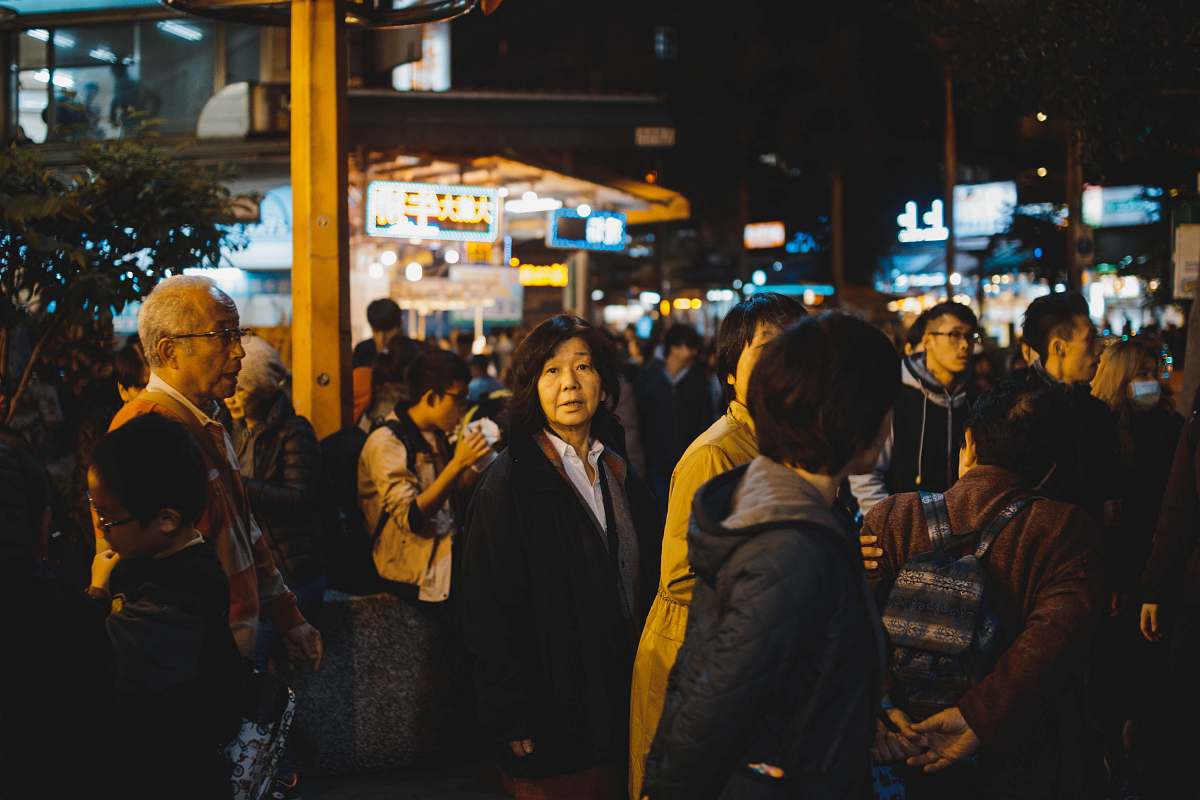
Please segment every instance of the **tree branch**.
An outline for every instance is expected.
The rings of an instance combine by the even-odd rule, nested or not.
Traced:
[[[27,388],[33,372],[39,361],[42,350],[58,327],[58,318],[52,318],[48,323],[46,329],[38,340],[23,371],[20,381],[13,395],[9,400],[8,410],[4,421],[4,425],[10,425],[16,413],[19,401]]]

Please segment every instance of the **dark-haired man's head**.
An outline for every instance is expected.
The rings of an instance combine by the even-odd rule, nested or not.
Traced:
[[[1100,349],[1095,328],[1091,321],[1088,306],[1083,296],[1075,291],[1045,295],[1034,300],[1026,311],[1022,333],[1022,345],[1031,356],[1035,356],[1049,376],[1059,382],[1069,384],[1091,382],[1099,362]]]
[[[127,344],[114,354],[114,371],[118,387],[118,391],[122,402],[129,402],[144,390],[149,380],[149,368],[144,359],[139,348],[131,344]]]
[[[802,305],[791,297],[771,292],[762,292],[753,295],[732,307],[722,321],[718,336],[716,354],[718,376],[727,387],[727,396],[745,404],[751,375],[763,348],[775,338],[781,330],[808,313]]]
[[[93,450],[93,463],[88,472],[88,486],[94,524],[112,548],[124,558],[155,555],[177,543],[181,537],[191,538],[193,525],[203,510],[207,484],[206,472],[201,455],[191,436],[181,424],[157,414],[147,414],[135,418],[103,437]]]
[[[1028,486],[1036,485],[1045,477],[1053,465],[1059,436],[1066,427],[1065,411],[1067,399],[1064,390],[1058,387],[1030,389],[1017,382],[1006,382],[977,400],[970,413],[960,454],[959,477],[977,465],[997,466],[1018,474]]]
[[[927,369],[941,383],[948,386],[955,382],[966,372],[978,330],[978,319],[968,306],[953,302],[943,302],[932,307],[925,312],[925,325],[921,340]]]
[[[892,343],[879,329],[856,317],[835,311],[803,318],[783,331],[764,351],[751,376],[748,397],[761,453],[771,459],[813,473],[835,476],[846,471],[853,473],[868,472],[874,465],[890,425],[890,414],[900,389],[900,360]]]
[[[924,346],[923,341],[929,318],[930,308],[920,313],[914,321],[905,334],[904,347],[904,355],[911,355],[924,351]]]
[[[694,364],[702,345],[702,340],[695,328],[686,324],[678,323],[670,327],[664,335],[663,344],[664,354],[667,368],[673,375]]]
[[[416,356],[407,368],[406,381],[411,403],[407,411],[419,429],[426,430],[436,428],[447,434],[455,430],[466,410],[470,372],[465,361],[453,352],[437,350],[429,350]]]
[[[390,337],[402,327],[403,318],[401,310],[396,302],[389,298],[380,298],[369,303],[367,307],[367,319],[372,331],[378,350],[384,350]]]
[[[473,355],[469,362],[470,372],[472,378],[481,378],[487,376],[490,362],[489,357],[484,355]]]

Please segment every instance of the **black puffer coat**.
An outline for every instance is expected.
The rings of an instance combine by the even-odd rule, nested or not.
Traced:
[[[761,456],[749,464],[718,476],[696,493],[688,539],[689,556],[697,577],[683,646],[669,679],[664,712],[647,762],[643,793],[653,800],[766,797],[842,800],[872,797],[869,751],[874,733],[884,669],[884,635],[864,574],[856,538],[843,513],[830,507],[814,487],[790,469]],[[768,764],[784,771],[781,778],[767,777],[749,769],[748,764]]]
[[[268,414],[265,426],[254,445],[253,477],[244,479],[254,516],[268,537],[276,563],[292,589],[306,585],[324,574],[324,566],[321,562],[320,499],[319,477],[321,472],[320,449],[314,429],[307,419],[296,414],[287,393],[280,392]]]

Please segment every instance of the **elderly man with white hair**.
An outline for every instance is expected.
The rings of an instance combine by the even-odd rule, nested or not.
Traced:
[[[316,669],[320,663],[323,647],[319,632],[306,622],[274,562],[269,544],[253,517],[234,448],[226,429],[216,420],[220,402],[234,394],[244,351],[240,338],[250,331],[241,328],[236,304],[210,279],[202,276],[175,276],[160,282],[143,303],[138,316],[139,335],[152,374],[144,392],[126,404],[113,419],[110,431],[145,413],[160,413],[185,425],[201,449],[210,480],[203,514],[196,526],[214,546],[230,584],[230,626],[242,654],[253,658],[260,615],[268,615],[283,633],[291,657],[308,660]],[[107,549],[99,529],[100,549]]]

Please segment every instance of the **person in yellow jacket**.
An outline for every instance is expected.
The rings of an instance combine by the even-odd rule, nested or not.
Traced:
[[[722,322],[717,341],[718,372],[732,389],[732,398],[725,414],[688,446],[671,474],[667,515],[663,538],[659,586],[639,642],[631,683],[629,789],[631,800],[639,800],[645,762],[662,713],[668,677],[684,639],[694,579],[687,552],[687,532],[693,497],[702,485],[718,475],[752,460],[759,454],[753,424],[745,402],[751,373],[763,347],[778,335],[784,327],[807,313],[801,304],[787,296],[759,292],[733,307]]]

